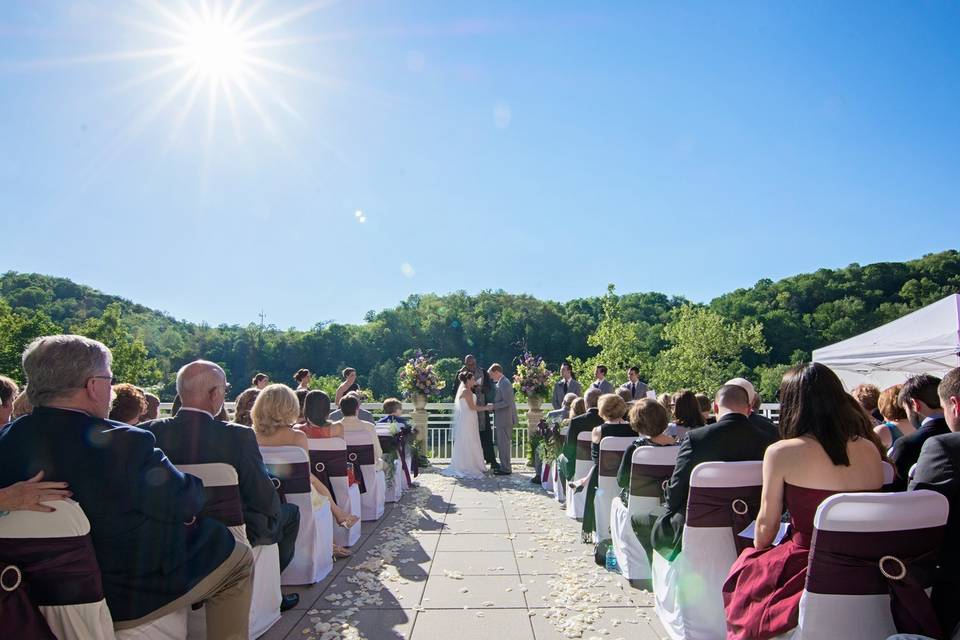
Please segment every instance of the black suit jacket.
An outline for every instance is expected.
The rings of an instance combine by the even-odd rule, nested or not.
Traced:
[[[591,431],[595,427],[604,424],[604,420],[600,416],[597,408],[591,408],[585,413],[571,419],[563,451],[564,460],[563,465],[564,478],[572,479],[575,473],[576,459],[577,440],[579,433],[586,431]]]
[[[237,470],[247,536],[252,545],[268,545],[278,542],[282,536],[280,517],[280,502],[277,492],[268,475],[253,430],[245,426],[213,419],[205,413],[181,409],[175,417],[159,419],[143,425],[156,436],[158,446],[164,450],[174,464],[227,463]]]
[[[889,453],[890,460],[896,468],[897,476],[894,480],[892,490],[897,491],[905,491],[908,485],[910,468],[918,461],[922,447],[929,438],[950,433],[945,419],[941,418],[925,419],[920,428],[910,435],[899,438],[895,441]]]
[[[180,473],[155,445],[155,437],[147,431],[74,411],[41,407],[19,419],[0,433],[0,487],[32,477],[42,469],[48,481],[66,481],[90,522],[92,541],[102,575],[105,595],[113,620],[135,620],[182,596],[228,557],[236,545],[233,536],[223,525],[209,518],[200,518],[190,527],[184,525],[200,512],[206,499],[200,479]]]
[[[780,440],[780,435],[779,428],[773,421],[761,414],[756,412],[751,412],[748,418],[752,424],[767,431],[774,436],[775,440]]]
[[[681,549],[682,534],[689,491],[691,473],[699,463],[714,461],[739,461],[762,460],[766,448],[779,438],[767,428],[756,425],[745,416],[737,413],[727,413],[715,423],[690,430],[680,445],[675,469],[667,487],[665,512],[657,519],[652,532],[652,543],[654,548],[671,561]]]

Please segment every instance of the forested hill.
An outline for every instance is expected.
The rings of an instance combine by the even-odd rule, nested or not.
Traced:
[[[690,305],[685,299],[658,293],[615,294],[560,303],[493,290],[474,295],[413,295],[392,309],[370,313],[362,325],[324,324],[305,330],[282,330],[275,327],[224,325],[216,327],[184,321],[62,278],[10,272],[0,276],[0,372],[21,379],[18,354],[35,335],[68,330],[104,340],[115,352],[117,377],[162,389],[166,400],[172,393],[172,374],[182,363],[201,356],[222,363],[235,389],[245,388],[253,372],[264,371],[275,381],[292,382],[291,374],[301,366],[328,377],[349,365],[359,369],[361,385],[379,398],[396,393],[396,370],[419,347],[438,357],[444,375],[451,378],[458,365],[452,360],[470,351],[483,363],[500,362],[509,366],[524,348],[544,357],[551,365],[572,356],[584,377],[598,360],[618,369],[638,361],[646,377],[662,390],[686,386],[705,389],[729,373],[743,373],[759,379],[769,395],[784,365],[806,359],[814,348],[855,335],[960,290],[960,254],[952,250],[901,263],[879,263],[798,275],[775,282],[761,279],[754,287],[729,292],[704,305]],[[321,378],[316,383],[328,389],[333,380]]]

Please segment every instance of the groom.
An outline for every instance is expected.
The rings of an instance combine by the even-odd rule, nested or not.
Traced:
[[[511,382],[503,375],[502,365],[494,363],[488,368],[488,373],[494,385],[494,421],[496,432],[496,442],[500,460],[500,468],[494,471],[494,475],[508,475],[512,474],[511,463],[511,446],[514,426],[519,422],[514,393]]]

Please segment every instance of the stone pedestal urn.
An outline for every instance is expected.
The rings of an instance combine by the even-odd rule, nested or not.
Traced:
[[[415,394],[412,399],[414,406],[414,410],[412,416],[413,422],[418,432],[417,439],[421,446],[420,450],[426,454],[426,447],[428,424],[428,415],[426,410],[427,398],[424,394]]]
[[[536,432],[536,428],[543,416],[542,410],[541,410],[543,399],[537,396],[527,398],[528,409],[527,420],[528,431],[531,435]]]

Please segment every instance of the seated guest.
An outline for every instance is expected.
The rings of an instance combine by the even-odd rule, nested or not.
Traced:
[[[362,402],[360,394],[358,391],[350,391],[343,397],[352,397],[357,400],[358,406],[357,412],[356,414],[359,419],[366,422],[374,423],[375,420],[372,414],[361,406],[359,406]],[[335,422],[342,420],[344,415],[341,408],[339,408],[331,412],[329,419]]]
[[[880,393],[878,400],[878,409],[884,422],[873,429],[876,433],[885,449],[889,449],[899,438],[913,433],[917,430],[908,416],[906,411],[899,401],[899,395],[903,385],[898,384],[889,387]]]
[[[735,378],[728,381],[726,384],[739,386],[747,392],[750,399],[750,412],[748,416],[749,421],[756,426],[765,429],[777,439],[781,436],[776,424],[771,420],[758,412],[761,405],[761,398],[754,388],[753,384],[744,378]]]
[[[159,413],[160,401],[159,397],[154,394],[145,391],[143,392],[147,407],[140,417],[138,422],[146,422],[159,418]]]
[[[909,378],[904,384],[899,395],[899,400],[909,416],[913,415],[922,422],[915,432],[898,439],[893,445],[889,453],[890,460],[895,465],[897,474],[892,487],[896,491],[902,491],[907,488],[910,468],[917,462],[923,444],[928,438],[949,433],[949,429],[944,418],[937,391],[940,379],[930,375],[924,374]]]
[[[295,505],[281,505],[277,492],[267,473],[253,429],[214,418],[223,408],[227,385],[223,369],[215,363],[199,360],[182,366],[176,377],[176,388],[182,405],[175,416],[146,423],[143,427],[156,435],[157,442],[173,463],[179,465],[223,463],[233,466],[237,473],[247,537],[251,546],[278,544],[281,571],[289,564],[293,556],[299,525],[299,511]],[[282,611],[295,606],[300,599],[295,593],[283,598]]]
[[[625,451],[617,476],[618,484],[621,489],[621,499],[626,506],[630,483],[633,453],[639,447],[653,447],[676,446],[678,442],[665,433],[668,425],[668,419],[666,411],[658,401],[648,398],[643,398],[635,403],[629,412],[629,425],[638,437]],[[641,541],[646,540],[645,536],[638,536]]]
[[[321,390],[311,390],[305,399],[303,408],[305,423],[297,427],[306,434],[308,438],[344,438],[343,428],[340,422],[332,423],[328,420],[331,406],[329,396]]]
[[[309,389],[309,386],[312,380],[312,374],[307,368],[300,368],[294,375],[294,379],[298,385],[297,389]]]
[[[704,424],[712,424],[716,422],[716,418],[712,414],[712,404],[708,396],[702,393],[697,393],[696,398],[700,408],[700,410],[704,420]]]
[[[781,388],[780,426],[783,439],[770,445],[763,456],[763,482],[760,510],[756,520],[754,548],[745,550],[734,564],[723,588],[728,640],[750,640],[775,637],[797,627],[800,599],[803,592],[816,510],[823,500],[839,492],[878,491],[883,483],[881,447],[874,434],[872,420],[844,390],[842,383],[833,371],[818,362],[793,368],[785,374]],[[780,527],[784,508],[790,512],[791,537],[778,546],[772,546]]]
[[[626,412],[624,417],[626,420],[627,414],[629,411],[630,405],[633,401],[631,394],[629,389],[623,388],[622,387],[615,390],[615,393],[623,400],[624,400]]]
[[[393,398],[387,398],[382,404],[382,409],[383,417],[375,424],[395,424],[400,428],[411,429],[407,420],[403,415],[403,404],[399,399]]]
[[[558,423],[569,417],[570,407],[577,397],[574,393],[569,393],[564,396],[561,403],[561,407],[548,413],[546,417],[547,421],[551,423]]]
[[[946,374],[938,387],[938,395],[950,433],[928,438],[923,444],[913,479],[909,483],[909,490],[926,489],[939,492],[949,499],[950,506],[945,539],[947,543],[942,547],[939,565],[939,572],[933,584],[932,601],[946,638],[956,638],[960,630],[960,565],[960,547],[957,543],[960,538],[960,368],[954,368]]]
[[[564,398],[571,393],[575,396],[579,396],[582,392],[580,383],[573,377],[571,364],[567,361],[563,361],[560,367],[560,379],[554,386],[552,400],[552,405],[554,410],[561,409]]]
[[[17,482],[9,486],[0,488],[0,517],[11,511],[26,510],[48,513],[54,511],[55,509],[42,503],[70,498],[73,494],[69,490],[66,482],[43,482],[44,472],[40,471],[33,477],[27,480]]]
[[[111,352],[101,343],[77,335],[57,335],[35,339],[24,351],[23,368],[29,383],[28,391],[35,409],[0,433],[0,487],[37,476],[41,469],[50,480],[67,484],[90,522],[92,543],[99,564],[105,597],[116,629],[132,628],[197,603],[205,602],[208,638],[248,638],[251,591],[252,555],[248,546],[237,544],[229,530],[214,519],[197,517],[206,502],[201,480],[178,471],[156,445],[152,433],[107,420],[111,397]],[[183,524],[197,519],[190,529]]]
[[[344,395],[351,391],[359,391],[360,388],[357,382],[357,373],[355,369],[347,367],[342,372],[343,381],[338,387],[335,393],[335,404],[339,405]]]
[[[597,389],[588,389],[584,397],[586,412],[571,419],[563,450],[558,459],[558,467],[565,480],[572,480],[575,474],[577,443],[578,434],[587,430],[592,432],[593,428],[605,422],[600,416],[597,407],[597,403],[602,393]]]
[[[0,426],[4,425],[10,421],[13,413],[13,403],[19,392],[18,385],[11,378],[4,376],[0,376]]]
[[[673,416],[673,394],[669,393],[661,393],[657,399],[667,412],[668,416]]]
[[[604,423],[592,429],[591,448],[591,454],[593,466],[586,480],[586,491],[581,535],[584,542],[591,540],[596,528],[594,501],[599,479],[600,445],[603,438],[613,436],[622,437],[634,435],[634,431],[624,417],[627,412],[626,402],[616,393],[602,395],[598,402],[598,412]],[[581,483],[583,479],[578,479],[574,482]]]
[[[270,383],[269,378],[266,374],[262,373],[258,373],[251,379],[251,387],[257,390],[261,390],[267,386]]]
[[[630,401],[638,400],[646,397],[649,389],[646,383],[640,380],[640,371],[638,367],[634,366],[629,368],[627,373],[628,381],[619,388],[624,389],[630,393]]]
[[[880,390],[876,385],[870,384],[860,384],[853,388],[851,394],[871,418],[876,426],[883,422],[882,417],[878,410],[878,401],[880,394]]]
[[[343,414],[343,418],[340,422],[344,433],[355,432],[366,432],[371,436],[374,449],[375,469],[382,469],[382,451],[376,431],[375,425],[369,421],[361,420],[357,415],[359,407],[359,401],[352,391],[344,397],[341,402],[340,408]]]
[[[256,399],[259,394],[260,390],[254,386],[245,390],[236,398],[235,405],[235,413],[234,422],[238,424],[250,427],[253,426],[251,412]]]
[[[586,413],[586,404],[584,398],[578,396],[571,404],[568,415],[565,420],[565,424],[569,425],[571,420],[576,417]]]
[[[779,438],[767,429],[753,424],[747,417],[751,411],[749,396],[744,388],[737,385],[724,385],[717,392],[714,403],[714,412],[717,417],[717,423],[691,430],[680,445],[675,469],[667,487],[665,511],[656,521],[652,535],[652,546],[670,561],[682,548],[682,535],[689,492],[690,477],[694,467],[703,462],[761,460],[767,447]]]
[[[258,395],[252,410],[253,427],[259,447],[286,446],[300,447],[309,455],[309,445],[307,435],[292,427],[300,410],[296,395],[284,384],[271,384],[264,388]],[[328,489],[315,475],[310,473],[311,493],[314,498],[314,509],[321,505],[318,496],[328,501],[334,518],[338,525],[349,529],[360,519],[339,507]],[[333,544],[333,554],[340,558],[348,557],[351,553],[339,545]]]
[[[33,410],[33,406],[30,400],[26,385],[16,397],[13,402],[13,407],[10,419],[13,420],[23,416],[31,414]]]
[[[695,394],[691,391],[685,389],[675,394],[673,413],[673,420],[667,430],[667,434],[679,441],[691,430],[705,425],[705,421]]]
[[[113,386],[113,398],[108,419],[134,426],[140,422],[140,417],[147,409],[147,404],[144,394],[140,389],[129,383],[122,383]]]
[[[595,379],[588,388],[600,390],[601,395],[606,394],[614,393],[615,391],[613,386],[606,378],[608,370],[605,365],[597,365],[595,369]]]

